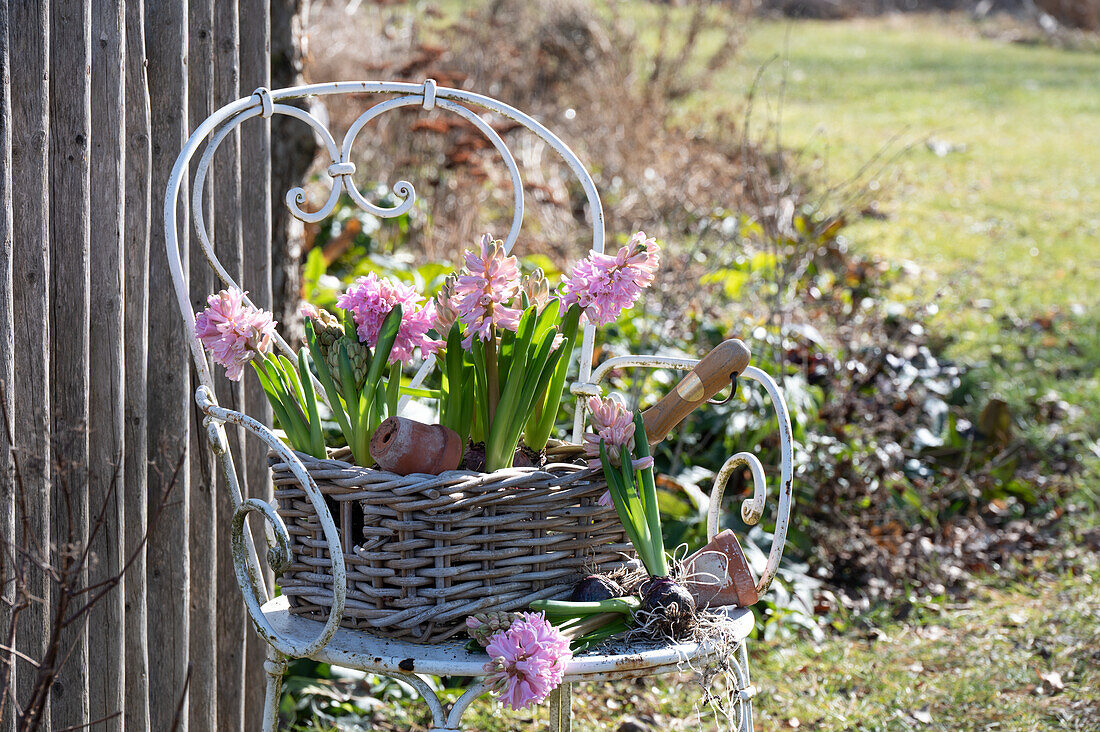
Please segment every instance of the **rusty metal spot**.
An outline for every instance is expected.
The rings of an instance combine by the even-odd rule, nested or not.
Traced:
[[[411,658],[407,658],[400,661],[398,665],[399,669],[406,672],[413,672],[415,665],[415,661]]]

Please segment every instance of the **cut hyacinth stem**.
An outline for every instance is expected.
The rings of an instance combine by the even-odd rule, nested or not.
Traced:
[[[663,545],[661,521],[652,465],[640,470],[641,484],[640,496],[647,520],[649,531],[653,545],[655,566],[651,567],[651,575],[663,577],[668,575],[668,568]],[[636,410],[634,414],[635,434],[635,449],[640,460],[651,457],[646,431],[641,413]],[[629,456],[623,456],[623,465],[630,464]]]
[[[579,602],[564,600],[539,600],[531,602],[529,606],[534,611],[544,612],[548,616],[560,616],[577,618],[592,615],[609,613],[630,614],[636,611],[640,606],[639,598],[631,595],[594,602]]]
[[[604,640],[618,634],[623,633],[631,629],[632,625],[624,620],[618,620],[607,624],[600,628],[573,639],[570,645],[571,650],[575,654],[581,653],[595,646]]]
[[[600,445],[600,458],[608,489],[620,520],[637,554],[648,572],[655,563],[652,557],[652,547],[649,535],[648,523],[643,511],[640,498],[631,481],[630,485],[625,484],[622,471],[611,464],[606,448],[605,442],[601,438]]]
[[[539,407],[530,417],[526,426],[524,439],[527,446],[537,451],[544,450],[555,425],[577,338],[581,308],[577,305],[572,305],[567,311],[561,322],[561,332],[563,340],[558,349],[559,353],[552,375],[545,390],[538,402]]]
[[[612,623],[622,622],[623,613],[615,612],[593,614],[571,620],[556,626],[567,638],[574,639],[584,636]]]

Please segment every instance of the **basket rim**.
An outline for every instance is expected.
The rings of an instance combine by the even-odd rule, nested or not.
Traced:
[[[505,478],[543,474],[555,478],[560,477],[560,473],[549,470],[556,467],[572,469],[571,477],[583,478],[603,472],[601,466],[591,466],[567,462],[549,462],[542,466],[512,467],[490,472],[477,471],[461,469],[442,472],[438,474],[424,473],[411,473],[403,475],[384,470],[376,466],[364,467],[338,456],[351,457],[351,450],[346,447],[327,448],[329,454],[328,458],[318,458],[296,450],[291,450],[308,471],[315,469],[327,469],[364,471],[393,477],[398,479],[421,478],[429,479],[452,478],[472,478],[490,476]],[[273,449],[268,451],[268,466],[273,471],[281,469],[289,471],[290,467]],[[583,446],[564,441],[550,440],[549,447],[571,449],[579,454],[583,454]]]

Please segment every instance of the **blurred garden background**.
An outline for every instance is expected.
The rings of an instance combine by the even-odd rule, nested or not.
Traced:
[[[752,347],[755,364],[782,378],[797,438],[794,520],[780,579],[757,609],[757,639],[751,646],[758,729],[1099,729],[1100,720],[1100,581],[1097,482],[1100,471],[1100,145],[1100,7],[1077,0],[883,3],[857,0],[792,0],[767,3],[540,0],[385,2],[318,0],[306,15],[305,80],[372,79],[437,82],[489,94],[532,114],[568,143],[594,173],[606,210],[609,239],[619,244],[639,228],[663,243],[662,277],[636,310],[600,333],[596,360],[631,352],[699,357],[725,338],[740,337]],[[379,220],[348,203],[330,220],[290,233],[300,243],[302,299],[329,306],[345,283],[374,270],[433,290],[482,231],[505,232],[512,213],[510,181],[489,142],[458,117],[397,111],[377,121],[356,152],[359,183],[413,181],[418,205],[401,219]],[[699,411],[660,447],[657,466],[669,544],[703,545],[709,481],[726,456],[741,449],[756,452],[768,467],[778,463],[772,416],[762,394],[747,388],[726,404]],[[309,662],[294,663],[282,710],[299,728],[425,729],[429,722],[410,687]],[[528,212],[515,254],[553,275],[589,247],[581,194],[554,153],[500,119],[493,120],[524,172]],[[686,676],[580,687],[573,694],[578,729],[628,731],[723,728],[698,702],[698,686]],[[613,386],[646,407],[674,382],[674,373],[620,373]],[[727,491],[727,525],[740,533],[752,560],[763,562],[769,517],[750,531],[737,518],[744,478]],[[540,716],[475,705],[469,719],[476,730],[531,729]],[[343,128],[363,110],[360,104],[316,109]],[[319,157],[311,184],[325,190]],[[461,680],[437,679],[442,696]]]

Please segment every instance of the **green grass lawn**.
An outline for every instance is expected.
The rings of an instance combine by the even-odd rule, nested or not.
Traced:
[[[848,235],[860,248],[895,259],[910,259],[937,277],[931,285],[949,287],[948,302],[965,307],[980,299],[993,300],[995,311],[1095,304],[1100,277],[1100,136],[1100,54],[1014,44],[978,37],[964,20],[908,16],[843,22],[753,22],[735,74],[718,81],[716,89],[687,101],[687,110],[708,113],[742,106],[756,69],[775,57],[759,83],[761,105],[754,114],[753,137],[775,141],[777,120],[781,145],[802,154],[827,186],[849,179],[880,151],[901,154],[870,182],[879,189],[872,195],[886,218],[853,220]],[[931,137],[947,151],[942,157],[925,145]]]
[[[1100,473],[1100,425],[1094,415],[1100,411],[1100,88],[1100,53],[984,39],[966,17],[910,15],[838,22],[748,21],[744,46],[731,74],[716,78],[712,88],[683,100],[679,114],[684,124],[711,127],[722,112],[742,120],[756,73],[763,67],[753,107],[751,138],[790,151],[796,172],[809,172],[815,196],[855,178],[879,216],[862,216],[848,209],[846,235],[856,250],[917,264],[916,272],[897,285],[897,298],[937,304],[939,312],[932,323],[949,344],[947,353],[969,364],[988,395],[1006,398],[1022,431],[1040,442],[1069,434],[1088,469],[1085,483],[1095,483]],[[658,9],[650,3],[627,5],[642,38],[655,42]],[[1031,419],[1040,401],[1054,398],[1072,406],[1055,427]],[[721,39],[704,33],[698,41],[702,59]],[[687,23],[686,10],[671,21]]]

